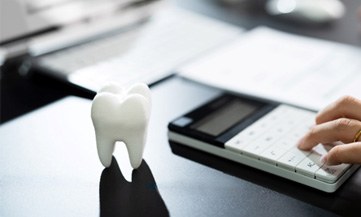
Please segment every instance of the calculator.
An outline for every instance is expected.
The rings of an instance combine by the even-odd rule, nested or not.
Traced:
[[[170,142],[191,147],[215,155],[258,169],[262,170],[296,182],[327,192],[335,192],[352,174],[358,167],[358,165],[344,164],[329,166],[323,164],[320,159],[332,147],[320,144],[310,151],[302,151],[296,147],[297,142],[309,129],[314,123],[316,112],[288,105],[229,94],[223,94],[180,117],[170,122],[168,126],[168,135]]]

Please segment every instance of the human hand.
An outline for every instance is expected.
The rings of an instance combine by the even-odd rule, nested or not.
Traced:
[[[305,150],[310,150],[319,143],[326,144],[331,144],[340,141],[344,144],[334,146],[322,159],[323,162],[328,165],[334,165],[342,163],[356,163],[361,164],[361,100],[349,96],[345,96],[333,103],[317,114],[316,119],[316,123],[304,137],[298,142],[298,148]]]

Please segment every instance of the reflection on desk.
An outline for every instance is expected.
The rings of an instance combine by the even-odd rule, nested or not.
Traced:
[[[148,164],[143,160],[141,165],[137,170],[133,170],[132,177],[132,182],[129,182],[125,179],[120,170],[116,160],[113,156],[112,162],[110,167],[103,170],[100,180],[100,217],[119,216],[157,216],[161,217],[170,215],[165,204],[158,190],[158,188]]]

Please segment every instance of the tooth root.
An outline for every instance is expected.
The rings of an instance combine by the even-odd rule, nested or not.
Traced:
[[[127,148],[130,161],[130,163],[133,169],[136,169],[141,165],[144,148],[145,142],[145,138],[135,138],[127,141],[125,141],[125,143]],[[138,135],[133,135],[136,136]],[[137,136],[139,137],[139,135]]]
[[[104,167],[108,167],[111,165],[112,159],[112,155],[114,151],[115,141],[111,139],[109,139],[103,136],[97,135],[96,134],[97,145],[97,149],[99,158]]]

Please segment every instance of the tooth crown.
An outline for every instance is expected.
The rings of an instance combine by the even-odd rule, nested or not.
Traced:
[[[95,97],[92,104],[91,115],[95,130],[98,154],[101,163],[106,167],[110,166],[115,143],[117,141],[121,141],[126,144],[131,164],[133,168],[138,168],[141,164],[143,152],[146,140],[148,123],[149,123],[151,104],[151,100],[150,91],[147,85],[139,83],[132,86],[126,91],[116,84],[110,84],[101,89]]]

